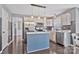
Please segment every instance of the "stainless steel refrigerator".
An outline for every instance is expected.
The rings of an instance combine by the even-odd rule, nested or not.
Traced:
[[[2,33],[1,35],[2,29],[2,19],[0,17],[0,52],[2,48]]]

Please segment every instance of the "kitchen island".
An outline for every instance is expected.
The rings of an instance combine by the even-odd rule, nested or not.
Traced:
[[[26,33],[27,35],[27,40],[26,38],[27,42],[27,47],[26,45],[27,49],[27,53],[35,52],[38,51],[46,49],[50,48],[49,47],[49,32],[28,32]]]

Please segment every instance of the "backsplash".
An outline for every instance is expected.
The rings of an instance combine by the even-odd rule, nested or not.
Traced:
[[[62,30],[71,30],[71,25],[63,25],[62,28]]]

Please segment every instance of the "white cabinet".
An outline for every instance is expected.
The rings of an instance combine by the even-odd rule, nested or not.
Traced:
[[[50,31],[49,37],[50,35],[50,40],[55,43],[56,43],[56,32],[54,31]]]
[[[79,22],[77,22],[76,25],[76,33],[79,33]]]
[[[66,16],[64,15],[61,16],[62,25],[66,25]]]
[[[61,21],[61,17],[58,17],[54,19],[54,29],[61,29],[62,24]]]
[[[53,19],[46,19],[46,26],[52,26],[53,24]]]
[[[71,17],[70,13],[67,13],[61,16],[62,21],[62,25],[71,25]]]
[[[40,19],[42,18],[38,19],[38,18],[34,20],[36,21],[34,22],[39,23],[44,23],[44,19]]]
[[[64,47],[66,47],[70,45],[70,31],[57,31],[56,35],[57,37],[57,43],[62,44],[60,45],[64,45]]]
[[[79,9],[76,9],[76,17],[74,18],[76,18],[75,22],[76,26],[75,25],[76,29],[76,33],[79,33]]]

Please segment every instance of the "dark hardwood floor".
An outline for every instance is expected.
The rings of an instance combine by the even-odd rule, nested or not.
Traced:
[[[38,52],[28,53],[31,54],[79,54],[79,49],[75,49],[75,51],[73,47],[67,47],[65,48],[64,46],[51,42],[50,43],[50,48],[45,50],[37,51]],[[24,42],[23,45],[24,43],[24,47],[21,51],[24,51],[24,53],[16,53],[19,54],[28,54],[27,51],[26,44]],[[8,52],[6,51],[10,51],[6,48],[3,52],[3,54],[11,54],[13,53],[9,53],[12,51]],[[20,52],[20,51],[19,49],[18,52]],[[14,54],[16,54],[15,52]],[[19,46],[19,48],[20,48],[20,47]],[[11,48],[10,47],[10,49],[11,49]]]

